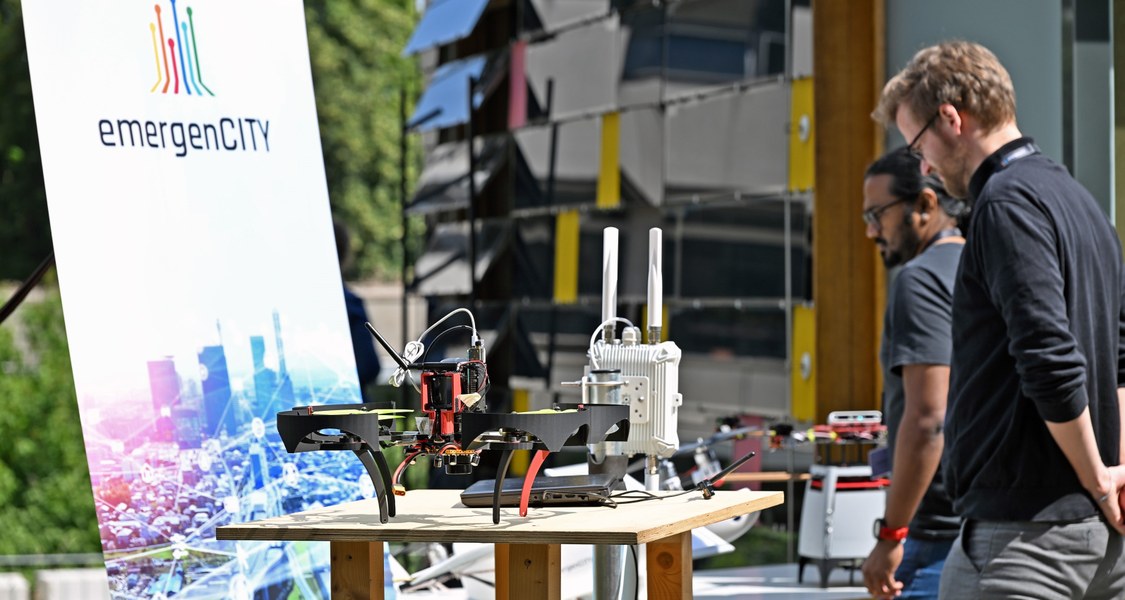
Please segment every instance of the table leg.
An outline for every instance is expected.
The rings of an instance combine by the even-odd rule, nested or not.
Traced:
[[[330,543],[331,564],[331,600],[381,600],[384,596],[384,554],[382,542],[340,542],[334,541]]]
[[[686,531],[647,544],[647,582],[648,596],[649,600],[683,599],[688,600],[692,598],[692,558],[691,531]]]
[[[495,600],[511,600],[509,588],[510,579],[509,574],[509,549],[510,545],[505,543],[496,543],[494,546],[494,557],[495,569],[494,574],[495,596]]]
[[[530,598],[549,600],[561,600],[561,546],[557,544],[522,544],[495,544],[496,568],[496,600],[512,600]]]

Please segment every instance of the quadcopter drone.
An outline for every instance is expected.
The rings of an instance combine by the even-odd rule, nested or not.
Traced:
[[[547,410],[519,413],[499,413],[487,411],[488,378],[484,346],[477,335],[471,312],[459,308],[437,322],[403,350],[409,360],[398,354],[369,322],[365,326],[399,365],[390,382],[397,387],[418,372],[420,383],[415,386],[421,397],[421,416],[416,417],[417,431],[396,431],[389,425],[413,410],[396,408],[390,402],[297,407],[277,414],[277,428],[289,453],[313,451],[353,451],[361,461],[373,482],[382,524],[396,513],[394,496],[405,496],[406,488],[398,482],[404,470],[422,454],[430,457],[433,468],[444,467],[448,474],[469,474],[479,463],[481,453],[496,446],[503,448],[493,495],[493,523],[500,523],[500,501],[504,478],[515,450],[530,450],[534,453],[520,492],[519,516],[527,516],[532,483],[547,456],[565,447],[627,440],[629,429],[629,408],[623,405],[561,404]],[[421,339],[446,319],[461,311],[468,313],[472,326],[455,326],[436,335],[434,342],[455,329],[471,329],[472,335],[466,358],[451,358],[436,362],[427,361]],[[394,446],[404,447],[406,456],[392,472],[380,449]]]

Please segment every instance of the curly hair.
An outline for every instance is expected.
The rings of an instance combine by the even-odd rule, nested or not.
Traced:
[[[1009,74],[992,52],[980,44],[958,40],[928,47],[916,53],[906,67],[887,82],[872,118],[885,126],[894,125],[898,108],[904,104],[909,107],[915,117],[922,118],[937,113],[939,106],[947,103],[977,119],[984,130],[991,131],[1015,119],[1015,93]]]

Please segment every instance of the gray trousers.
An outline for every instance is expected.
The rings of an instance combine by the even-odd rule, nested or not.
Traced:
[[[965,521],[947,559],[942,574],[939,593],[942,600],[990,599],[1125,599],[1125,561],[1123,557],[1123,539],[1098,516],[1079,521],[1065,523]]]

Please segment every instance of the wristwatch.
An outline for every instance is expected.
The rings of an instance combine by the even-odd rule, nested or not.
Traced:
[[[901,542],[908,536],[909,527],[893,528],[887,527],[886,520],[882,517],[875,520],[873,533],[876,539],[890,541]]]

